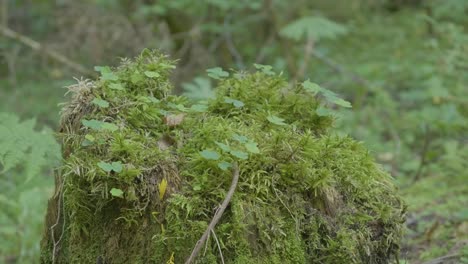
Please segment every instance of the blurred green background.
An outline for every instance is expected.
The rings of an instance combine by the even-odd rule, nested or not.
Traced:
[[[75,82],[73,78],[94,78],[93,67],[97,65],[116,65],[120,58],[136,56],[143,48],[155,48],[171,55],[179,64],[172,78],[177,91],[195,99],[212,96],[211,80],[206,76],[205,69],[218,66],[226,69],[253,70],[253,63],[270,65],[293,81],[310,80],[338,93],[353,104],[353,110],[336,109],[333,114],[339,116],[336,126],[338,133],[349,134],[366,144],[379,162],[395,179],[409,206],[406,235],[401,248],[400,263],[468,263],[468,94],[468,0],[201,0],[197,1],[183,0],[0,0],[0,263],[38,263],[39,245],[48,198],[53,194],[53,169],[60,161],[60,148],[54,139],[53,132],[58,127],[60,103],[66,100],[64,87]]]

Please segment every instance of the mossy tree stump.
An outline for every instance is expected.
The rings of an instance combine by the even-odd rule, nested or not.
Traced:
[[[170,95],[172,88],[168,78],[174,64],[159,53],[146,50],[133,61],[126,60],[116,69],[100,67],[101,77],[96,81],[82,81],[71,87],[72,99],[63,109],[60,135],[63,143],[63,165],[56,171],[56,193],[49,203],[41,257],[42,263],[184,263],[231,186],[231,166],[237,163],[240,172],[239,182],[232,200],[198,258],[196,263],[219,263],[222,256],[227,263],[390,263],[397,257],[404,218],[404,206],[394,187],[390,176],[379,167],[362,144],[350,138],[333,135],[329,132],[334,118],[322,110],[327,103],[316,98],[320,88],[309,83],[292,86],[265,66],[253,74],[244,73],[210,72],[219,82],[215,97],[204,102],[192,103],[186,97]],[[340,102],[335,94],[321,89],[335,103]]]

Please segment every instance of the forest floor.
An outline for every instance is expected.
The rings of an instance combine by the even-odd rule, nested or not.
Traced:
[[[423,178],[407,187],[402,187],[402,192],[408,205],[407,229],[401,252],[400,259],[412,264],[427,263],[435,264],[438,263],[468,263],[468,189],[467,178],[464,174],[449,179],[440,177]],[[401,185],[406,185],[409,183],[404,183]]]

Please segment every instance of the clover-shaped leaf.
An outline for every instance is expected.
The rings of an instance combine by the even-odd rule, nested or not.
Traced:
[[[247,150],[248,151],[252,153],[256,154],[260,153],[260,151],[258,147],[256,142],[249,142],[245,144],[245,146]]]
[[[227,97],[225,97],[224,100],[226,103],[233,104],[236,108],[240,108],[244,106],[244,103],[241,101]]]
[[[234,133],[236,134],[233,134],[232,138],[237,141],[241,143],[246,143],[249,139],[245,136],[241,135]]]
[[[112,162],[112,170],[118,173],[119,173],[123,170],[123,166],[121,162],[119,161],[117,162]]]
[[[254,63],[254,67],[258,70],[259,70],[265,74],[268,75],[273,75],[276,74],[272,71],[273,67],[269,65],[255,64]]]
[[[110,191],[110,194],[115,197],[123,198],[123,196],[124,192],[120,189],[116,188],[112,188]]]
[[[124,86],[120,83],[111,83],[110,85],[109,83],[109,88],[115,90],[125,90]]]
[[[117,173],[119,173],[123,170],[123,166],[121,162],[120,161],[118,162],[107,163],[107,162],[100,161],[97,165],[103,170],[106,172],[109,172],[113,171]]]
[[[105,66],[95,66],[94,69],[99,72],[101,73],[101,79],[103,80],[116,81],[118,80],[118,76],[114,74],[110,68],[111,67]]]
[[[232,167],[232,164],[227,162],[223,162],[225,161],[218,163],[218,166],[221,170],[226,171],[231,167]]]
[[[118,126],[114,124],[105,122],[102,122],[101,126],[102,130],[107,130],[113,132],[117,130],[118,130]]]
[[[94,130],[107,130],[113,132],[117,130],[118,128],[118,126],[114,124],[100,121],[94,119],[90,120],[83,119],[81,122],[84,126]]]
[[[245,160],[248,158],[248,153],[242,151],[236,150],[232,150],[231,149],[230,154],[240,159]]]
[[[106,108],[109,107],[109,102],[108,102],[105,100],[98,98],[94,98],[92,102],[93,104],[97,105],[102,108]]]
[[[216,68],[211,68],[206,70],[208,74],[208,76],[214,79],[220,80],[221,79],[229,76],[229,73],[225,71],[220,67],[214,67]]]
[[[90,120],[83,119],[81,122],[84,126],[92,129],[97,130],[101,129],[102,122],[94,119]]]
[[[220,158],[220,154],[218,152],[211,150],[204,150],[200,152],[200,155],[204,158],[210,160],[218,160]]]
[[[111,164],[109,163],[107,163],[102,161],[97,164],[100,168],[106,172],[111,172],[113,168]]]
[[[224,151],[228,152],[231,151],[230,147],[227,145],[223,143],[219,142],[215,142],[216,146],[217,144],[218,146],[219,147]]]
[[[208,106],[203,104],[195,104],[190,107],[190,111],[202,113],[207,111],[208,110]]]

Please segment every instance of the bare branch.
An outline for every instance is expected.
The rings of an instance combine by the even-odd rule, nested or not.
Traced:
[[[202,236],[197,242],[190,256],[184,264],[190,264],[194,261],[206,240],[208,236],[214,229],[216,225],[219,221],[224,212],[231,200],[237,186],[239,178],[239,169],[236,163],[233,169],[233,177],[231,185],[229,190],[220,208],[216,212],[211,221],[208,227]]]
[[[415,182],[419,180],[422,174],[424,168],[427,164],[427,152],[429,151],[429,147],[431,143],[431,134],[426,125],[425,127],[426,132],[425,130],[424,140],[421,152],[420,153],[420,163],[418,169],[413,177],[413,182]]]
[[[229,24],[231,19],[231,15],[230,15],[225,18],[223,25],[224,29],[224,37],[229,51],[234,58],[237,65],[239,67],[242,69],[245,68],[245,63],[244,65],[243,59],[241,55],[235,46],[232,36],[231,30],[229,28]]]
[[[367,87],[371,86],[370,82],[354,72],[346,68],[334,61],[321,54],[314,50],[312,50],[311,55],[325,64],[331,68],[336,72],[346,76],[349,76],[354,82],[358,83]]]
[[[220,252],[221,263],[224,264],[225,264],[224,257],[222,253],[221,247],[216,235],[216,234],[212,228],[211,231],[212,233],[218,248],[219,254]]]
[[[460,257],[460,254],[451,254],[449,255],[443,256],[432,260],[424,263],[422,264],[442,264],[447,262],[447,261],[456,259]]]
[[[1,0],[1,26],[6,27],[4,28],[8,27],[8,0]]]
[[[274,5],[273,0],[266,0],[265,3],[265,9],[267,10],[271,25],[275,34],[275,37],[278,41],[278,43],[285,59],[287,64],[288,71],[292,74],[296,72],[297,66],[296,68],[296,63],[292,53],[291,52],[292,49],[290,44],[288,40],[284,38],[279,35],[280,27],[278,19]]]
[[[18,33],[4,26],[0,26],[0,33],[5,36],[9,38],[13,39],[29,47],[35,51],[39,52],[40,51],[44,52],[47,55],[57,61],[78,72],[87,76],[96,76],[96,73],[77,63],[57,52],[49,49],[40,43],[28,37]]]
[[[294,78],[294,83],[299,80],[301,80],[305,77],[310,58],[314,51],[314,44],[315,42],[313,38],[309,37],[304,47],[304,60],[302,64],[298,70],[295,77]]]

